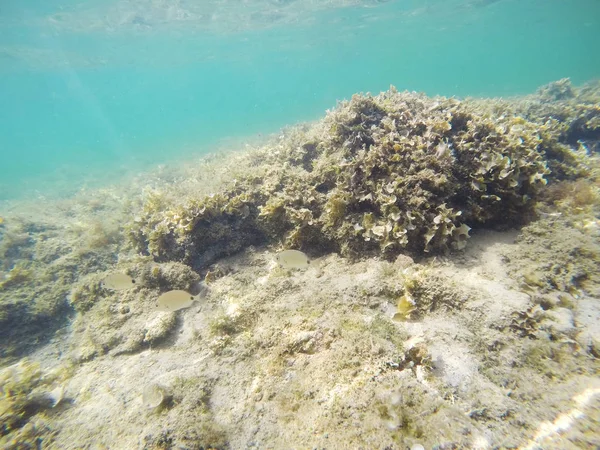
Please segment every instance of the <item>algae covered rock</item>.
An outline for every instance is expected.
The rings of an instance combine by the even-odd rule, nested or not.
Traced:
[[[598,96],[598,86],[590,85],[576,90],[568,81],[561,81],[555,86],[548,86],[533,96],[512,100],[462,100],[389,90],[378,95],[356,95],[340,104],[318,123],[283,131],[279,138],[267,146],[241,158],[235,179],[219,193],[201,196],[190,195],[167,204],[148,199],[141,215],[128,227],[133,242],[139,250],[157,259],[182,261],[196,269],[202,269],[220,257],[234,253],[250,245],[265,243],[282,243],[285,247],[320,253],[334,250],[346,256],[382,255],[390,259],[402,253],[422,254],[464,249],[467,244],[470,228],[519,226],[525,223],[534,215],[534,205],[548,182],[588,174],[588,155],[581,147],[596,148],[598,137],[594,128],[597,115],[593,102]],[[554,112],[551,118],[544,111]]]
[[[63,382],[72,375],[71,369],[64,366],[58,368],[53,371],[43,371],[39,364],[28,359],[22,359],[19,363],[0,369],[0,448],[39,448],[42,444],[49,445],[52,436],[49,419],[53,410],[63,399],[64,393]]]
[[[177,316],[175,312],[163,312],[157,306],[160,296],[177,289],[192,291],[199,288],[200,276],[188,266],[179,262],[155,263],[146,258],[142,258],[137,262],[128,264],[116,268],[112,271],[93,274],[82,278],[74,287],[71,294],[71,302],[79,314],[75,319],[73,326],[77,338],[73,342],[73,356],[78,360],[85,361],[107,353],[114,354],[132,353],[163,342],[173,331],[177,325]],[[137,280],[131,289],[119,290],[102,288],[102,282],[109,273],[128,273]]]
[[[511,253],[506,255],[509,270],[518,279],[525,290],[545,292],[559,291],[577,295],[583,290],[594,296],[600,295],[600,291],[598,287],[600,283],[600,246],[596,237],[587,229],[577,229],[570,221],[559,216],[543,219],[524,227],[521,234],[518,238],[519,247]]]
[[[193,286],[197,285],[201,280],[200,276],[187,265],[177,262],[169,262],[162,264],[149,264],[141,267],[139,273],[139,284],[149,288],[159,288],[162,290],[171,290],[175,289],[188,290]]]
[[[25,200],[6,214],[0,235],[0,342],[0,360],[21,356],[51,339],[56,332],[67,325],[73,306],[84,309],[95,300],[93,289],[80,291],[80,302],[70,303],[70,294],[82,286],[77,282],[91,274],[105,270],[115,259],[114,245],[89,246],[89,231],[83,224],[90,220],[90,216],[77,208],[87,201],[80,199],[48,202],[38,201],[32,204]]]
[[[146,329],[144,337],[144,343],[153,343],[162,339],[168,335],[176,325],[176,316],[174,312],[161,312],[147,323],[145,327]]]

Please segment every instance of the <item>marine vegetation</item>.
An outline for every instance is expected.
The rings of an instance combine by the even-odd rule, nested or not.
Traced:
[[[470,228],[519,226],[534,216],[534,206],[547,183],[576,178],[588,173],[587,159],[599,140],[600,110],[593,103],[598,95],[592,85],[577,90],[565,79],[539,90],[536,95],[519,100],[463,100],[398,91],[394,88],[377,95],[356,95],[340,104],[318,123],[287,130],[275,142],[251,153],[237,171],[234,179],[222,192],[199,196],[192,194],[168,204],[149,198],[139,216],[126,227],[135,248],[159,261],[178,260],[198,270],[204,268],[220,257],[237,252],[250,245],[268,243],[303,250],[310,254],[334,251],[348,257],[381,256],[390,259],[400,254],[424,255],[463,249],[468,241]]]
[[[377,95],[356,95],[329,111],[322,121],[287,129],[263,147],[223,158],[214,177],[201,165],[198,178],[169,176],[145,183],[144,198],[137,203],[139,190],[67,202],[36,223],[8,214],[0,229],[0,363],[4,365],[44,345],[41,365],[25,359],[0,371],[0,447],[27,448],[55,445],[143,446],[147,448],[196,448],[281,447],[297,441],[303,447],[444,448],[483,448],[480,442],[515,448],[544,420],[554,420],[548,391],[559,392],[558,412],[578,386],[558,384],[572,375],[583,385],[596,374],[600,342],[593,328],[598,316],[600,237],[599,83],[576,88],[562,79],[527,97],[516,99],[455,99],[391,90]],[[67,361],[62,373],[46,371],[45,364]],[[476,244],[469,248],[471,231],[480,231]],[[520,227],[520,235],[492,231]],[[584,436],[581,442],[595,442],[596,436]],[[108,228],[99,219],[113,217]],[[495,241],[500,233],[512,242]]]
[[[50,441],[51,432],[49,422],[55,408],[63,401],[64,391],[63,384],[73,373],[72,367],[62,366],[50,372],[44,372],[38,363],[23,358],[19,363],[0,370],[0,447],[8,449],[39,448]]]

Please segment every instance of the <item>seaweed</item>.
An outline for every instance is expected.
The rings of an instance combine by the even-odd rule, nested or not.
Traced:
[[[335,251],[352,258],[380,255],[390,260],[400,254],[420,256],[464,249],[471,228],[496,228],[522,226],[535,216],[535,205],[548,183],[581,177],[589,173],[589,152],[581,151],[582,139],[589,144],[595,116],[593,101],[598,95],[594,86],[575,88],[567,81],[562,80],[523,100],[462,100],[397,91],[394,87],[376,96],[356,95],[341,103],[317,124],[285,130],[278,141],[247,156],[254,162],[248,170],[239,169],[234,182],[220,192],[202,196],[189,195],[172,203],[163,202],[161,194],[149,195],[141,213],[127,228],[131,241],[137,249],[159,261],[177,260],[201,270],[220,258],[237,252],[251,245],[270,243],[320,254]],[[579,139],[573,141],[574,126],[585,119],[587,124]],[[546,109],[555,112],[551,118],[545,113]]]

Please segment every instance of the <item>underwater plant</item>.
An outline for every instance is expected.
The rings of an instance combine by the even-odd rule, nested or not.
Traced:
[[[152,255],[158,261],[181,261],[200,271],[218,259],[254,244],[277,243],[287,248],[319,253],[336,251],[348,257],[381,256],[390,259],[402,253],[418,255],[465,249],[471,228],[518,226],[533,217],[535,204],[549,181],[578,177],[587,173],[586,157],[573,137],[576,122],[588,140],[598,139],[594,126],[597,115],[590,102],[596,94],[588,87],[577,89],[562,81],[522,101],[486,100],[462,100],[389,90],[378,95],[356,95],[341,103],[317,124],[286,130],[278,141],[251,154],[247,170],[238,169],[234,183],[217,193],[197,197],[192,194],[169,205],[150,196],[143,209],[143,214],[127,227],[132,242],[139,251]],[[557,113],[550,119],[540,111],[548,102]],[[547,94],[558,90],[561,94]]]

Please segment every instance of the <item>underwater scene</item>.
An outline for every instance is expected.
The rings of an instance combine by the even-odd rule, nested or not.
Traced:
[[[600,449],[600,16],[598,0],[67,0],[4,1],[0,7],[0,449],[179,450],[237,449],[402,450],[511,449]]]

